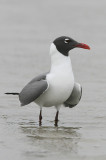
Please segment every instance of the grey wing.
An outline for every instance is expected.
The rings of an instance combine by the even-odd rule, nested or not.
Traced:
[[[26,105],[32,102],[38,98],[44,91],[45,93],[45,89],[46,91],[48,87],[48,84],[46,80],[46,74],[48,73],[46,73],[41,75],[37,77],[36,77],[29,82],[22,90],[19,94],[19,99],[21,103],[21,107],[22,106]]]
[[[82,88],[80,84],[76,83],[75,84],[73,90],[70,96],[64,103],[65,107],[67,107],[71,108],[77,105],[79,102],[81,98],[82,94]]]

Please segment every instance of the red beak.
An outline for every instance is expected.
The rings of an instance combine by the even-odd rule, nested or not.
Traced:
[[[87,49],[90,50],[90,48],[87,44],[81,43],[77,43],[79,44],[75,47]]]

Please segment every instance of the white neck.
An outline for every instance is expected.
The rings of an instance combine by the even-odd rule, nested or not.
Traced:
[[[65,56],[59,52],[56,48],[56,47],[52,42],[50,49],[51,63],[51,68],[50,72],[57,71],[61,69],[61,72],[66,72],[70,70],[72,73],[72,69],[71,60],[69,56]]]

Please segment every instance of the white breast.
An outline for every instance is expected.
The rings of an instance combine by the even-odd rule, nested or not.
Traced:
[[[58,52],[54,44],[53,45],[52,43],[50,52],[51,56],[51,68],[50,72],[47,76],[46,78],[49,85],[49,87],[46,92],[43,93],[35,102],[40,105],[48,107],[52,106],[56,106],[65,102],[69,97],[71,93],[74,86],[74,78],[72,70],[71,61],[69,56],[65,56]]]

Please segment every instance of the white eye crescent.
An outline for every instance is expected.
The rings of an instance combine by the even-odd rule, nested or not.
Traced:
[[[64,40],[65,43],[69,43],[70,42],[70,38],[69,40],[68,38]]]

